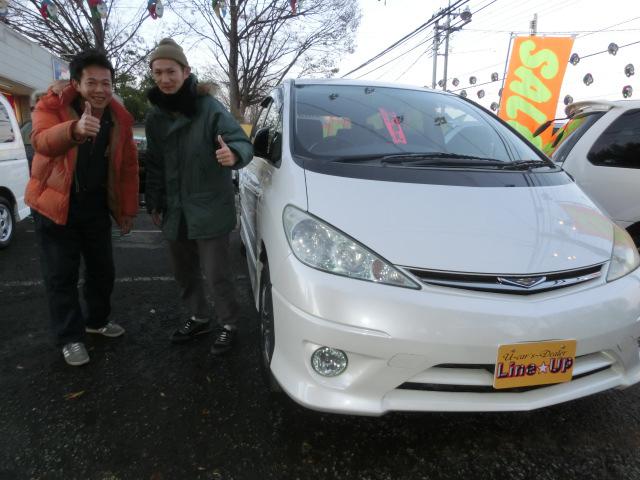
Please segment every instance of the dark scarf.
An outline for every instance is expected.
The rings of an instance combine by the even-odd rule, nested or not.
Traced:
[[[195,116],[197,108],[197,100],[198,96],[197,91],[197,80],[192,73],[185,81],[179,90],[174,94],[163,94],[157,86],[149,90],[147,95],[150,102],[162,109],[174,113],[180,113],[188,117]]]

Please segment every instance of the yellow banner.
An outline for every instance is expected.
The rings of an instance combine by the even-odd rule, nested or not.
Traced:
[[[551,127],[534,139],[533,133],[542,123],[555,117],[560,90],[573,44],[573,37],[545,37],[529,36],[515,38],[502,95],[499,116],[540,149],[544,150],[550,141],[552,133]]]

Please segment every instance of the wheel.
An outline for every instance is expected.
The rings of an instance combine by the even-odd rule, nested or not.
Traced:
[[[260,353],[261,365],[266,384],[270,392],[275,393],[283,392],[272,373],[270,367],[275,345],[275,337],[274,320],[272,296],[272,288],[270,280],[268,264],[266,263],[261,277],[260,288],[259,329]]]
[[[14,225],[15,223],[13,214],[13,210],[9,201],[3,197],[0,197],[0,249],[8,247],[14,235]]]

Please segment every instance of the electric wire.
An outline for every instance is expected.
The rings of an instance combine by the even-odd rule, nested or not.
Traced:
[[[348,72],[341,77],[343,78],[369,65],[394,49],[405,43],[410,39],[418,34],[430,26],[448,13],[468,3],[471,0],[456,0],[455,3],[441,10],[429,20],[418,27],[373,57]]]

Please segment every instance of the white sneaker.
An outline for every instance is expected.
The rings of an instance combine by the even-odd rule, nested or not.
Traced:
[[[83,343],[77,342],[73,342],[65,345],[62,350],[63,355],[66,363],[72,366],[78,366],[83,365],[89,362],[90,360],[88,353]]]
[[[118,337],[124,334],[125,332],[124,328],[117,324],[112,322],[108,322],[105,326],[97,329],[87,327],[85,330],[88,333],[100,334],[101,335],[112,338]]]

